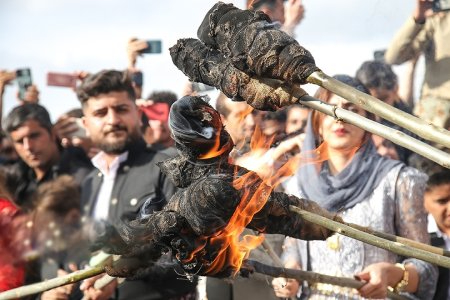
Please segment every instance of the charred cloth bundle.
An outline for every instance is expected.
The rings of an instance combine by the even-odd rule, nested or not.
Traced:
[[[171,199],[163,211],[153,213],[145,219],[134,221],[119,228],[117,233],[111,232],[104,236],[104,246],[107,251],[122,255],[124,261],[121,266],[107,268],[109,275],[127,277],[133,274],[142,273],[145,266],[152,268],[152,263],[165,251],[173,251],[185,273],[207,274],[220,277],[229,276],[239,271],[241,261],[236,264],[233,257],[233,248],[227,244],[228,229],[233,220],[245,220],[242,226],[266,233],[278,233],[305,240],[318,239],[325,239],[333,233],[325,228],[305,221],[289,209],[290,204],[335,220],[340,218],[327,212],[313,202],[277,192],[254,173],[240,167],[228,163],[228,155],[234,145],[230,137],[223,127],[218,113],[200,97],[183,97],[174,104],[170,113],[169,123],[180,154],[160,164],[162,170],[180,189]],[[212,151],[216,156],[209,158],[202,158]],[[112,243],[111,235],[116,235],[115,240],[120,242]]]
[[[315,65],[314,59],[308,51],[298,44],[296,40],[276,28],[264,13],[241,10],[232,5],[218,2],[207,14],[198,30],[198,36],[200,40],[192,39],[181,39],[170,50],[173,62],[179,69],[193,81],[202,82],[216,87],[229,97],[237,101],[245,101],[257,109],[266,110],[275,110],[280,107],[293,103],[306,92],[296,93],[296,97],[291,96],[293,89],[302,90],[293,86],[307,83],[306,79],[314,72],[319,70]],[[280,94],[279,89],[288,91]]]
[[[293,212],[289,207],[297,207],[342,222],[340,218],[324,210],[313,202],[273,191],[273,187],[252,172],[228,163],[228,156],[234,144],[223,126],[218,113],[200,97],[184,97],[173,104],[169,118],[169,124],[179,152],[178,156],[160,164],[162,170],[181,190],[172,197],[163,211],[155,213],[144,219],[125,224],[117,231],[123,242],[115,244],[105,239],[110,251],[136,260],[133,267],[111,267],[108,271],[111,275],[129,276],[134,267],[141,269],[146,262],[156,261],[163,251],[170,251],[177,257],[179,264],[186,273],[219,276],[228,276],[238,271],[245,256],[236,259],[240,244],[233,244],[240,233],[236,228],[248,227],[259,232],[277,233],[305,240],[324,239],[331,235],[333,231],[306,221]],[[247,102],[257,109],[272,110],[296,102],[306,93],[296,86],[309,82],[309,77],[319,71],[311,54],[285,33],[277,29],[264,13],[239,10],[232,5],[219,2],[208,12],[198,30],[198,39],[183,39],[170,49],[173,63],[192,80],[214,86],[235,100]]]

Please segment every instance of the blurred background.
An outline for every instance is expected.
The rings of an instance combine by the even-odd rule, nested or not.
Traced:
[[[180,95],[187,78],[172,64],[168,50],[179,38],[196,37],[196,31],[206,13],[216,2],[211,0],[159,1],[135,0],[131,1],[115,0],[0,0],[0,69],[13,70],[24,68],[31,68],[33,81],[39,87],[41,103],[48,108],[53,120],[68,109],[80,107],[75,95],[70,88],[50,87],[46,85],[46,76],[49,71],[67,73],[78,71],[94,72],[107,68],[124,69],[128,66],[126,48],[129,38],[134,37],[141,39],[162,41],[162,54],[145,54],[138,60],[137,67],[144,72],[144,98],[153,90],[171,90]],[[374,51],[386,48],[394,34],[411,14],[415,3],[413,0],[364,0],[303,0],[306,11],[305,17],[295,32],[296,39],[314,55],[317,65],[328,74],[344,73],[353,75],[362,62],[373,58]],[[17,87],[15,83],[5,90],[3,115],[7,114],[18,103],[16,99]],[[244,8],[245,0],[230,2],[240,8]],[[402,67],[395,67],[398,76],[402,79]],[[420,60],[417,74],[422,74],[423,66]],[[316,87],[305,87],[311,94]],[[415,86],[420,87],[421,78],[415,78],[418,82]]]

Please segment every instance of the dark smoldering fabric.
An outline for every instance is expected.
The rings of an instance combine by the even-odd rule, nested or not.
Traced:
[[[230,57],[234,66],[249,74],[255,74],[259,76],[278,79],[294,84],[305,84],[308,76],[319,70],[316,66],[311,53],[298,44],[296,40],[274,26],[268,16],[259,11],[240,10],[232,5],[218,2],[207,13],[197,32],[197,36],[208,46],[220,50],[225,56]]]
[[[247,220],[241,225],[261,232],[278,233],[302,239],[325,239],[333,233],[329,230],[306,221],[288,209],[292,205],[334,219],[340,219],[335,214],[331,214],[313,202],[273,191],[257,174],[235,165],[228,163],[228,155],[233,145],[228,134],[223,128],[220,117],[212,107],[200,97],[186,96],[174,103],[170,112],[169,123],[179,154],[158,164],[162,172],[176,184],[180,189],[170,200],[163,210],[152,213],[143,218],[126,223],[115,232],[110,232],[103,241],[114,241],[117,234],[121,236],[123,243],[119,238],[117,243],[109,248],[123,255],[127,260],[123,265],[107,269],[108,273],[118,276],[130,276],[130,269],[135,273],[144,273],[139,267],[148,261],[148,267],[153,267],[152,261],[156,261],[162,253],[169,250],[175,254],[184,270],[191,273],[208,274],[209,270],[202,266],[209,266],[219,254],[225,251],[226,256],[233,252],[223,248],[223,243],[216,238],[222,234],[227,234],[226,227],[237,210],[240,220]],[[237,271],[231,261],[227,261],[220,270],[214,270],[213,276],[228,276]],[[214,156],[202,159],[199,156],[212,147],[217,148]]]
[[[180,39],[174,46],[170,48],[170,53],[174,64],[187,76],[193,81],[200,82],[213,86],[219,89],[228,97],[236,101],[245,101],[254,108],[261,110],[277,110],[278,108],[298,102],[298,99],[307,93],[299,88],[290,86],[278,80],[265,78],[263,79],[252,77],[238,69],[219,51],[215,49],[209,48],[199,40],[195,39]]]
[[[222,148],[229,153],[234,145],[228,133],[221,122],[219,113],[200,97],[190,97],[186,96],[176,101],[172,106],[169,115],[169,126],[171,130],[173,139],[175,140],[177,148],[181,151],[196,159],[201,155],[206,153],[211,150],[216,146],[218,150]],[[216,145],[217,141],[220,142]]]

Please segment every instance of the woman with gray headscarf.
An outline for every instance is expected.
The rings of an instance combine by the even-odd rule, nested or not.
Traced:
[[[317,162],[302,166],[287,185],[287,192],[316,201],[323,207],[332,212],[339,212],[343,219],[348,222],[370,227],[376,230],[398,235],[425,243],[429,242],[426,213],[423,207],[423,195],[427,176],[414,169],[406,166],[399,161],[389,159],[378,155],[368,132],[354,126],[314,111],[309,117],[302,152],[308,160]],[[429,299],[433,297],[438,270],[432,265],[416,259],[404,259],[393,253],[364,243],[336,233],[325,241],[303,241],[289,238],[285,241],[283,257],[286,267],[299,268],[333,276],[354,277],[368,282],[358,290],[323,284],[304,285],[301,290],[302,296],[312,299],[339,299],[386,298],[387,287],[410,298]],[[370,114],[350,102],[321,88],[316,94],[316,98],[329,103],[371,118]],[[278,297],[290,297],[300,293],[300,282],[276,278],[272,283]],[[335,78],[364,92],[369,93],[360,82],[346,75],[337,75]]]

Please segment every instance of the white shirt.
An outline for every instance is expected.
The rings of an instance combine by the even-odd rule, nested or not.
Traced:
[[[108,216],[110,200],[112,192],[117,171],[121,163],[127,160],[128,156],[128,151],[124,152],[114,159],[108,169],[108,166],[104,158],[105,154],[103,151],[95,155],[91,160],[93,164],[101,173],[103,177],[103,180],[98,194],[93,212],[93,216],[94,220],[106,220]]]
[[[450,237],[448,236],[439,229],[432,215],[430,213],[428,216],[428,232],[431,233],[435,232],[437,236],[443,239],[445,243],[445,250],[450,250]]]
[[[436,235],[444,240],[445,244],[445,250],[450,250],[450,237],[446,234],[441,231],[440,230],[437,225],[435,221],[435,220],[431,214],[429,214],[428,217],[428,232],[431,233],[436,233]],[[450,282],[449,285],[447,296],[448,294],[447,299],[450,299]]]

